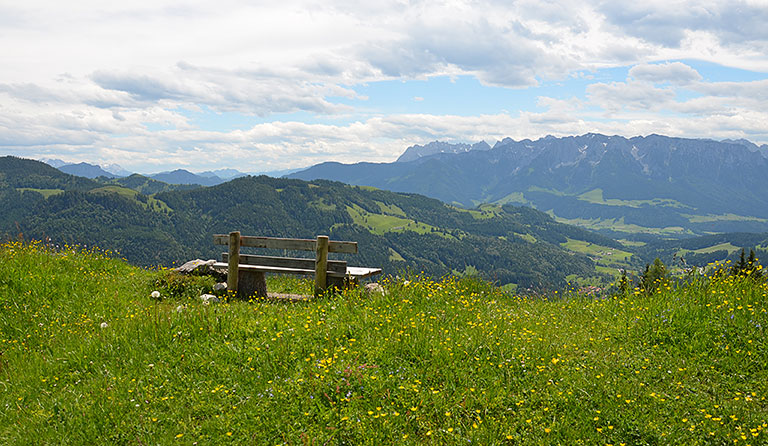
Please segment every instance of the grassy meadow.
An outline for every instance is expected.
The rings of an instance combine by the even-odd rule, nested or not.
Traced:
[[[686,286],[664,286],[651,296],[632,290],[620,296],[588,297],[573,291],[537,297],[513,296],[477,279],[411,277],[381,281],[386,293],[366,295],[361,289],[300,303],[255,300],[204,305],[197,296],[212,289],[213,278],[182,278],[166,270],[139,269],[100,251],[67,247],[52,249],[38,243],[8,243],[0,247],[0,444],[317,444],[422,444],[749,445],[768,444],[768,353],[765,346],[768,321],[768,286],[748,279],[728,277],[694,277]],[[310,291],[309,281],[270,278],[270,291]]]

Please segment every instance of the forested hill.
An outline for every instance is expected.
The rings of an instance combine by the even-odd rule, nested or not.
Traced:
[[[48,237],[55,243],[79,243],[117,250],[131,262],[143,265],[167,265],[197,257],[218,258],[221,249],[212,244],[212,234],[238,230],[246,234],[269,236],[311,237],[326,232],[333,239],[359,241],[359,254],[349,257],[350,264],[383,267],[387,273],[395,274],[407,270],[437,275],[476,270],[483,276],[502,284],[513,283],[526,287],[549,288],[564,286],[568,275],[589,276],[595,274],[595,264],[585,256],[566,252],[557,244],[575,240],[611,247],[621,247],[615,241],[588,231],[556,222],[547,215],[529,208],[509,206],[490,206],[476,210],[457,209],[436,200],[413,194],[401,194],[325,181],[312,182],[264,177],[244,177],[213,187],[146,195],[125,187],[104,184],[69,176],[34,161],[2,158],[0,168],[12,163],[18,171],[25,163],[31,169],[39,169],[39,183],[8,181],[14,169],[1,170],[0,204],[5,211],[0,219],[0,231],[10,238],[21,232],[26,238],[37,239]]]
[[[67,174],[42,162],[9,156],[0,157],[0,187],[5,188],[9,187],[19,189],[31,188],[49,190],[89,190],[100,186],[96,181],[85,178]]]

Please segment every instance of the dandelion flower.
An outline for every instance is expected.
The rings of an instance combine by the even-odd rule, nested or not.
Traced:
[[[151,291],[153,292],[149,295],[154,299],[159,299],[160,297],[160,292],[156,290],[155,291]]]
[[[108,327],[108,323],[107,322],[103,322],[100,324],[100,328],[103,329],[107,328]]]

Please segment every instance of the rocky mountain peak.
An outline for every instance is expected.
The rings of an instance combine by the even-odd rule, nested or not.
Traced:
[[[484,141],[479,142],[471,145],[466,143],[451,143],[439,141],[434,141],[424,145],[415,145],[408,147],[404,153],[395,162],[407,162],[443,153],[454,154],[472,151],[483,151],[490,150],[491,146]]]

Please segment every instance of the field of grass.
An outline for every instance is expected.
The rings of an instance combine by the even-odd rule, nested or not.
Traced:
[[[90,191],[90,193],[99,194],[105,194],[114,193],[126,198],[134,200],[146,209],[153,209],[163,211],[172,211],[165,202],[158,200],[152,196],[147,197],[146,201],[141,201],[137,199],[139,192],[129,188],[114,185],[110,185],[97,188]]]
[[[632,265],[632,260],[633,254],[627,251],[621,250],[579,240],[568,239],[567,242],[560,243],[560,246],[570,251],[584,254],[590,257],[596,264],[596,272],[618,278],[621,274],[619,269],[623,269],[628,271],[633,269],[637,266]],[[580,283],[584,280],[576,280]]]
[[[322,198],[319,199],[308,203],[308,204],[313,207],[320,210],[325,211],[335,211],[336,209],[336,205],[334,204],[329,204],[325,202]]]
[[[627,247],[641,247],[646,245],[647,243],[646,242],[629,240],[625,239],[617,239],[618,242]]]
[[[768,286],[748,279],[698,277],[686,286],[666,286],[650,296],[632,290],[617,296],[588,297],[577,292],[554,293],[544,298],[513,295],[471,278],[434,280],[424,277],[381,281],[386,293],[367,295],[359,290],[295,304],[257,300],[205,305],[196,297],[214,284],[211,278],[182,278],[169,272],[138,269],[100,253],[69,248],[53,251],[39,244],[10,243],[0,246],[0,444],[500,444],[755,445],[768,443],[768,355],[765,330],[768,323]],[[311,290],[311,282],[276,278],[267,285],[274,291]]]
[[[688,207],[675,200],[669,199],[660,199],[658,198],[650,200],[632,200],[610,199],[605,199],[603,196],[603,190],[598,188],[581,194],[577,197],[579,200],[591,203],[612,206],[621,206],[637,208],[644,206],[656,206],[663,207],[684,208]]]
[[[693,235],[693,232],[682,227],[677,226],[673,226],[661,228],[645,227],[633,224],[625,223],[624,218],[616,219],[599,219],[601,218],[588,219],[578,218],[574,219],[570,219],[559,217],[551,210],[546,212],[557,221],[561,223],[569,224],[596,231],[607,230],[632,234],[644,233],[645,234],[652,234],[662,236],[670,236]]]
[[[376,201],[377,204],[381,210],[382,214],[393,215],[401,217],[408,217],[403,210],[394,204],[388,205],[382,202]]]
[[[481,202],[477,204],[477,209],[467,209],[455,206],[449,206],[454,210],[461,212],[469,213],[474,219],[478,220],[491,219],[496,217],[504,213],[501,205],[487,203],[485,202]]]
[[[714,215],[711,214],[707,215],[683,215],[688,218],[691,223],[702,223],[706,222],[727,221],[747,221],[764,222],[768,221],[767,219],[755,217],[730,214]]]
[[[43,197],[47,199],[51,196],[59,194],[65,191],[62,189],[47,189],[27,188],[17,188],[18,192],[30,191],[37,192],[43,195]]]
[[[699,254],[706,253],[710,253],[721,250],[726,250],[730,254],[737,251],[741,249],[741,248],[731,244],[732,243],[726,242],[728,243],[722,243],[704,248],[694,250],[680,249],[677,254],[681,256],[690,253],[695,253]]]
[[[527,205],[531,203],[530,200],[526,199],[523,192],[513,192],[504,197],[500,199],[495,201],[494,203],[500,205],[508,204]],[[474,204],[477,205],[482,203],[478,202]]]
[[[564,248],[574,252],[582,253],[594,258],[601,264],[610,265],[624,265],[631,260],[633,254],[630,252],[604,246],[579,240],[568,239],[568,241],[560,244]]]
[[[347,212],[355,223],[365,228],[374,234],[381,235],[390,232],[396,232],[411,231],[422,234],[433,232],[438,235],[445,237],[451,237],[450,235],[440,232],[439,228],[423,223],[414,221],[413,219],[399,217],[394,215],[376,214],[368,212],[355,204],[353,207],[347,206]]]

